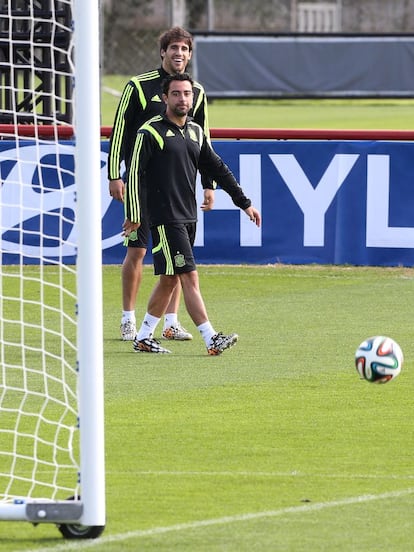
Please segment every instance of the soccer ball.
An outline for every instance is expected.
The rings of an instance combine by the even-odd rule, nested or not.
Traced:
[[[369,382],[378,383],[385,383],[397,377],[401,370],[403,362],[403,353],[399,345],[393,339],[383,336],[375,336],[369,338],[362,342],[356,351],[355,356],[355,363],[357,371],[361,377]]]

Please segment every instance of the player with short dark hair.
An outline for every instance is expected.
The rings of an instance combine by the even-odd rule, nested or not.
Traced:
[[[166,104],[166,113],[154,117],[141,126],[137,134],[129,171],[125,197],[126,217],[123,227],[124,233],[127,237],[140,226],[142,204],[146,203],[146,212],[151,231],[153,244],[153,259],[155,274],[160,276],[159,284],[154,290],[149,301],[146,314],[133,344],[135,352],[170,353],[153,338],[154,332],[169,303],[171,294],[180,281],[187,310],[205,342],[209,355],[218,355],[238,341],[237,334],[224,335],[215,331],[209,320],[199,287],[198,274],[193,253],[193,247],[196,233],[197,207],[195,190],[197,171],[203,176],[212,178],[229,194],[236,206],[244,211],[258,227],[261,221],[260,213],[253,207],[228,167],[212,148],[202,128],[188,116],[193,104],[193,81],[187,73],[168,76],[163,83],[163,100]]]
[[[132,150],[138,128],[148,119],[164,111],[165,105],[161,97],[161,82],[170,74],[185,72],[193,50],[193,36],[181,27],[173,27],[159,36],[160,55],[162,60],[161,67],[131,78],[124,88],[115,116],[108,157],[108,174],[110,195],[117,200],[124,202],[125,184],[121,176],[121,162],[124,161],[128,173]],[[132,340],[136,334],[135,304],[142,277],[143,261],[148,245],[149,229],[144,215],[139,229],[126,239],[127,252],[122,265],[122,304],[123,310],[120,329],[122,340]],[[177,318],[181,290],[179,284],[172,295],[170,304],[166,312],[163,333],[165,339],[187,340],[192,339],[192,335],[182,327]],[[191,114],[209,136],[206,95],[202,86],[195,81],[193,87],[193,103]],[[212,208],[214,201],[214,186],[210,179],[202,179],[205,190],[202,209],[207,211]]]

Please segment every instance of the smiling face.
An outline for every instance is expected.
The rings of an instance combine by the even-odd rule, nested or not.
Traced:
[[[179,73],[183,73],[185,70],[191,58],[192,53],[186,41],[177,41],[169,44],[166,50],[161,49],[162,66],[165,71],[170,74]]]

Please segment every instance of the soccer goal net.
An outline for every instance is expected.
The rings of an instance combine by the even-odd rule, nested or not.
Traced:
[[[100,177],[101,163],[99,124],[99,0],[0,0],[0,221],[1,235],[0,304],[0,520],[55,523],[66,538],[95,538],[102,532],[105,521],[103,426],[103,388]]]

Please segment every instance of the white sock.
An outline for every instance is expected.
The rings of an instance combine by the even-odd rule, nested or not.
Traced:
[[[125,323],[126,321],[130,321],[134,323],[136,322],[135,310],[129,311],[122,310],[122,316],[121,323]]]
[[[177,313],[166,313],[164,317],[164,330],[170,327],[177,327],[178,325],[178,318]]]
[[[209,345],[212,337],[217,333],[213,328],[210,322],[208,321],[197,327],[207,347]]]
[[[139,340],[145,339],[149,337],[154,334],[156,328],[160,320],[160,318],[155,317],[146,312],[144,319],[140,328],[136,336],[136,339]]]

